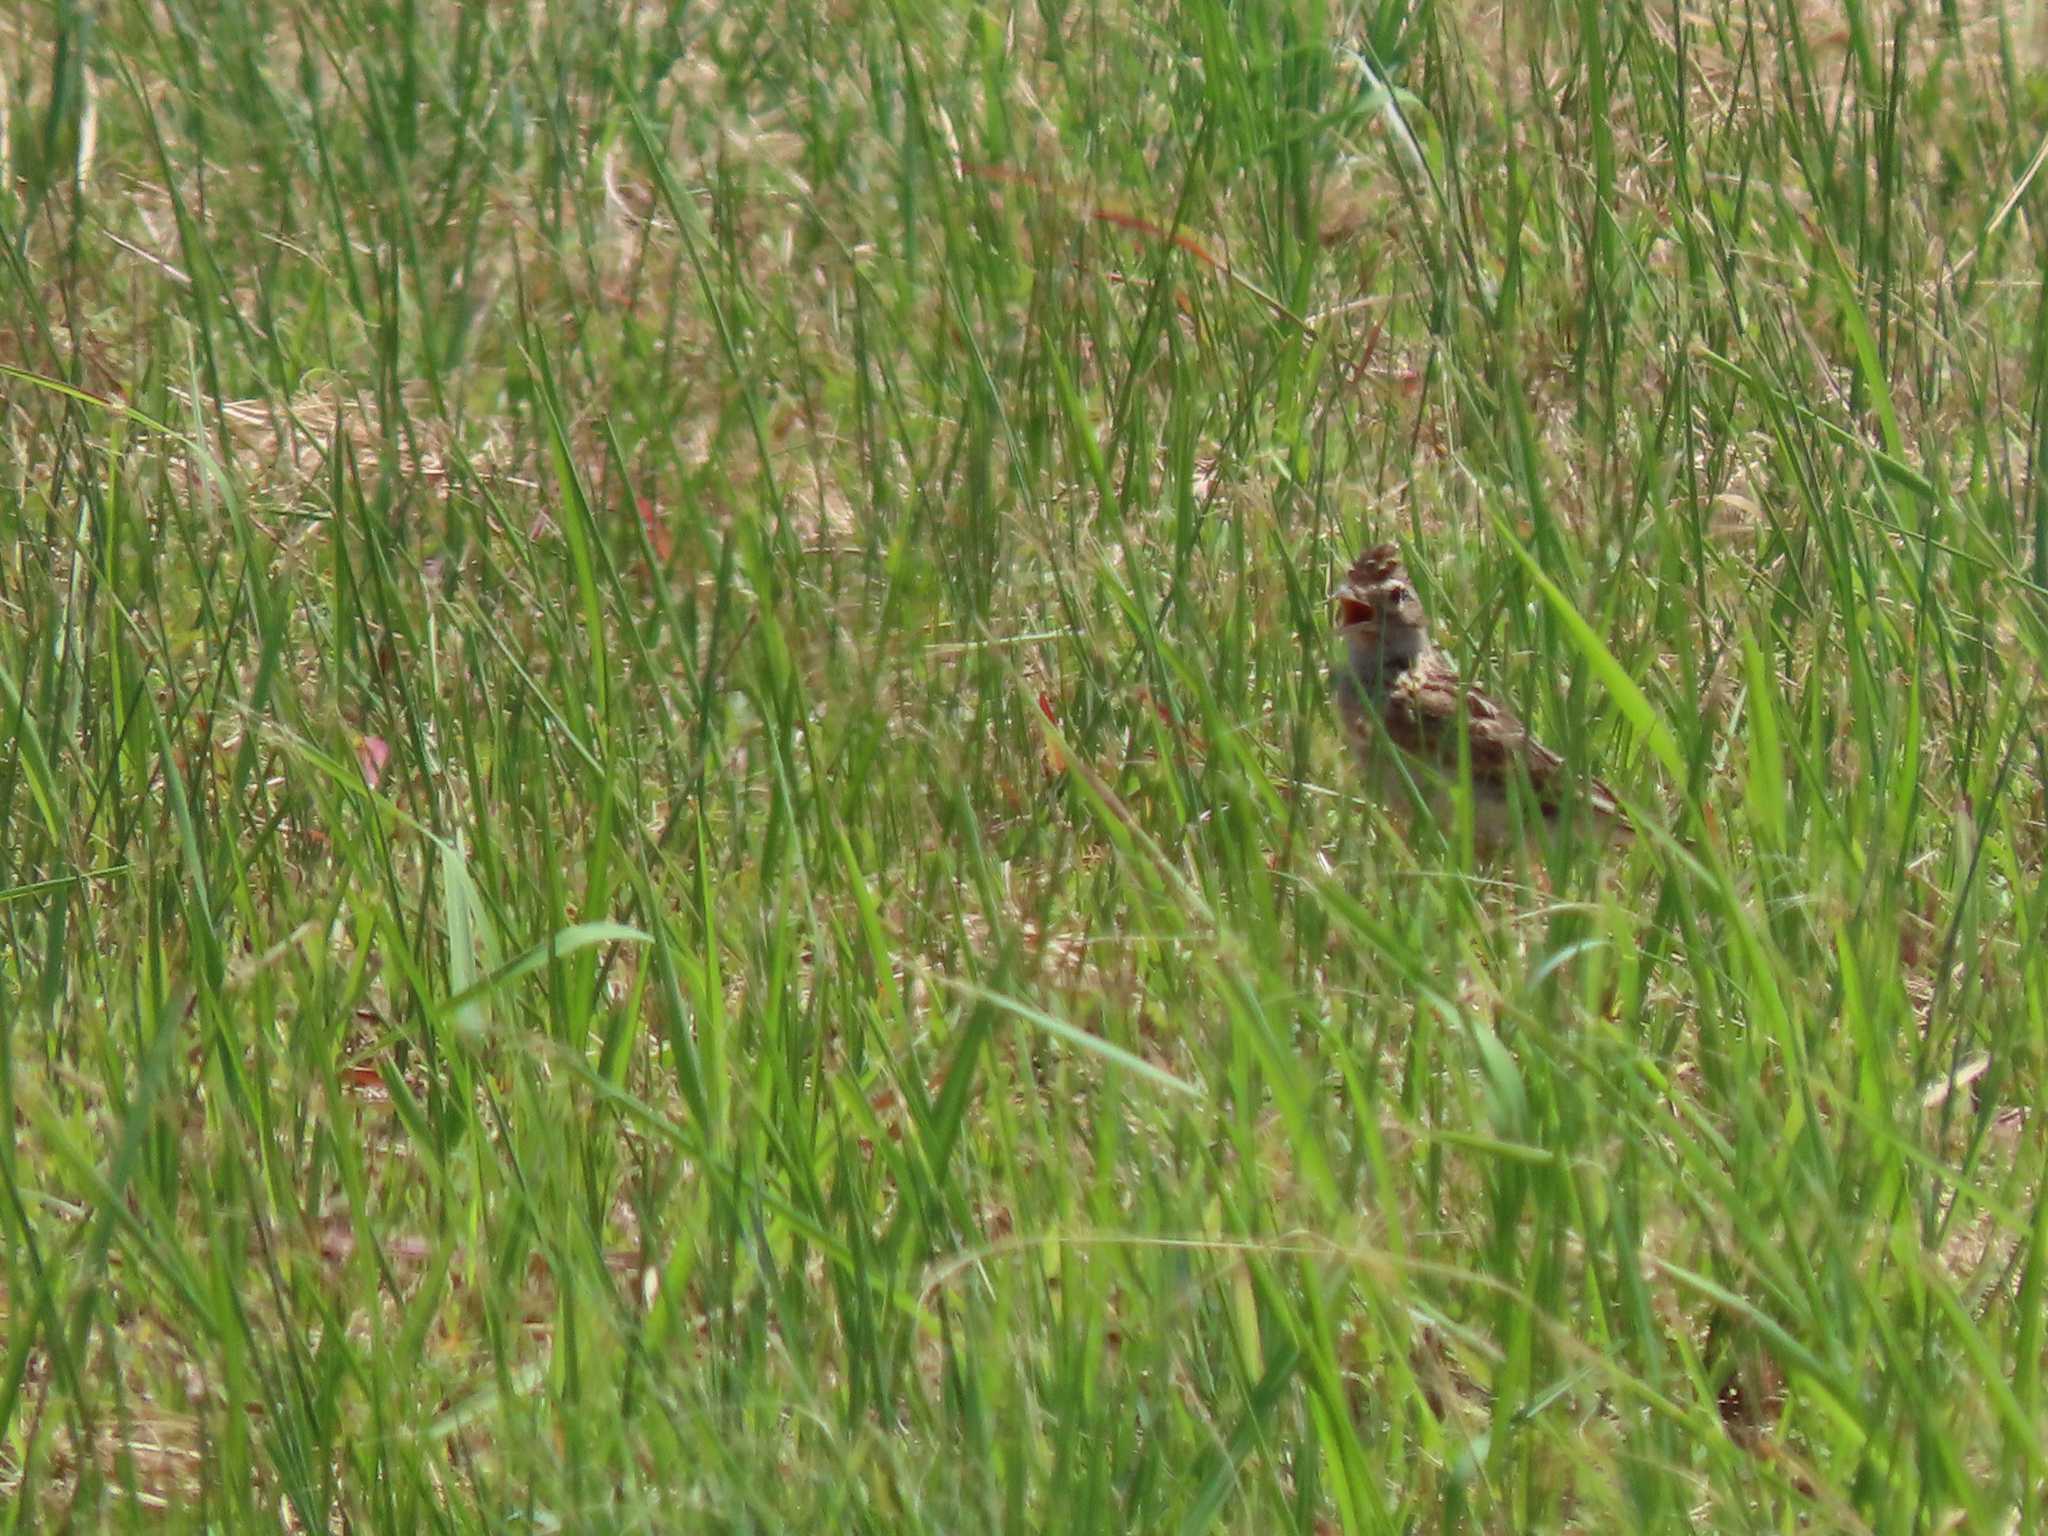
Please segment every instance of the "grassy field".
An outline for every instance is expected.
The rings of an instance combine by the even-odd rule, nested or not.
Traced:
[[[680,4],[41,0],[0,16],[0,1106],[0,1528],[171,1531],[2035,1532],[2048,1518],[2042,1088],[2047,1065],[2048,23],[2018,1],[1435,4]],[[1397,539],[1460,662],[1631,805],[1644,835],[1608,856],[1561,844],[1496,864],[1362,801],[1327,696],[1331,583],[1362,542]]]

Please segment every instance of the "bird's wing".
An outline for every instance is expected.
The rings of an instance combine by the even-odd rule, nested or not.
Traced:
[[[1455,776],[1458,770],[1458,718],[1462,707],[1473,780],[1505,794],[1508,781],[1525,773],[1543,812],[1553,815],[1578,803],[1625,826],[1627,819],[1610,789],[1598,779],[1577,779],[1560,756],[1533,738],[1513,712],[1477,689],[1467,687],[1448,667],[1418,664],[1390,687],[1383,722],[1395,744],[1443,773]]]
[[[1458,761],[1458,716],[1464,713],[1474,776],[1484,781],[1512,771],[1514,761],[1531,750],[1550,761],[1541,767],[1531,763],[1532,778],[1555,770],[1559,760],[1529,739],[1526,730],[1512,713],[1478,691],[1467,688],[1450,668],[1426,660],[1410,668],[1389,688],[1385,718],[1388,733],[1398,746],[1439,770],[1455,774]]]

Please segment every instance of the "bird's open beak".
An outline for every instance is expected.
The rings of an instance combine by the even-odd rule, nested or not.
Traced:
[[[1361,598],[1352,584],[1346,581],[1331,596],[1337,607],[1337,628],[1346,629],[1373,619],[1375,611],[1372,605]]]

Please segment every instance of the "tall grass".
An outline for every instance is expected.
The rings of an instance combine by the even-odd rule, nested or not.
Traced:
[[[766,6],[55,3],[0,20],[0,1109],[0,1485],[13,1529],[2032,1531],[2043,1521],[2043,753],[2037,690],[2048,643],[2048,247],[2042,239],[2048,31],[2021,6],[1611,5]],[[1360,800],[1325,699],[1330,579],[1363,541],[1399,539],[1450,648],[1544,738],[1616,785],[1644,829],[1625,853],[1562,845],[1491,865]]]

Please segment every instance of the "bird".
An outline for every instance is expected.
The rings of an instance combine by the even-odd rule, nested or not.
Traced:
[[[1346,653],[1333,670],[1332,689],[1350,747],[1378,800],[1414,807],[1416,792],[1447,832],[1453,824],[1453,791],[1460,783],[1460,718],[1469,765],[1475,851],[1498,852],[1513,839],[1513,781],[1524,780],[1546,826],[1568,823],[1606,838],[1630,839],[1635,829],[1610,788],[1598,778],[1575,772],[1560,755],[1536,740],[1512,711],[1461,678],[1454,663],[1432,642],[1427,616],[1396,545],[1384,542],[1363,550],[1335,591],[1337,633],[1346,641]]]

